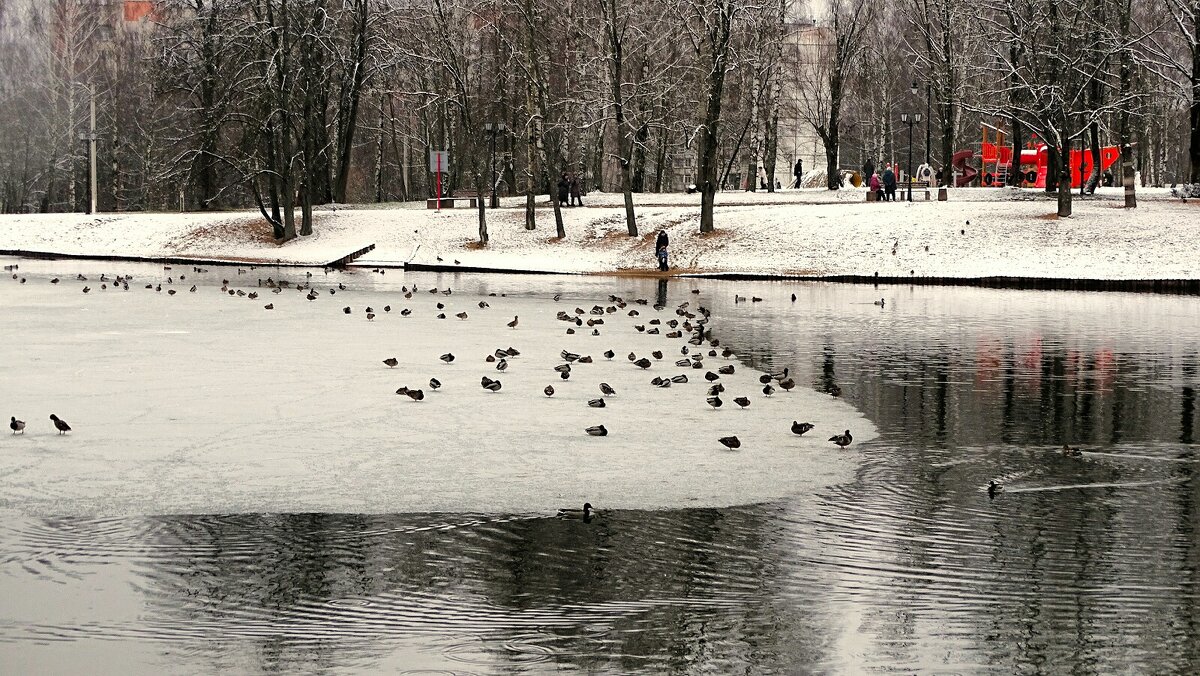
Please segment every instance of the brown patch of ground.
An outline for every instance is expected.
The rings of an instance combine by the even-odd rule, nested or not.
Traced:
[[[611,271],[600,271],[588,274],[636,278],[668,278],[683,275],[700,273],[705,271],[693,268],[673,268],[667,271],[661,271],[655,268],[621,268]]]
[[[1057,220],[1059,217],[1056,211],[1051,213],[1042,215],[1034,217],[1040,220]]]
[[[638,243],[638,238],[631,238],[626,232],[615,230],[610,230],[599,236],[589,236],[589,245],[610,249],[618,247],[627,244],[632,241]]]
[[[211,223],[197,226],[177,240],[174,247],[176,252],[184,252],[196,248],[205,249],[247,245],[273,246],[277,244],[270,226],[259,218],[249,218]]]
[[[487,248],[483,243],[478,240],[471,240],[463,243],[463,248],[469,250],[482,250]]]
[[[706,233],[696,233],[693,235],[697,238],[707,240],[733,239],[734,233],[731,229],[725,228],[720,229],[714,229],[713,231]]]

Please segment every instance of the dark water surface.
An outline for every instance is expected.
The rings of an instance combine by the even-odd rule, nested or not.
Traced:
[[[788,366],[799,383],[827,393],[836,389],[879,427],[882,437],[844,451],[862,457],[856,479],[811,501],[660,512],[613,511],[590,523],[494,514],[253,514],[47,519],[8,514],[0,525],[0,671],[7,673],[411,672],[426,673],[662,672],[747,673],[1200,673],[1200,542],[1196,530],[1200,491],[1194,437],[1200,344],[1200,298],[1149,295],[679,281],[669,283],[566,278],[424,277],[421,283],[598,300],[611,292],[704,303],[715,311],[715,334],[755,366],[774,372]],[[390,294],[405,277],[346,276]],[[1084,448],[1083,458],[1064,457],[1054,450],[1066,441]],[[984,488],[993,478],[1006,488],[992,500]],[[735,294],[763,297],[763,302],[735,302]]]

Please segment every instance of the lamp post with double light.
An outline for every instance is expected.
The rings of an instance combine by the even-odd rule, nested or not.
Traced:
[[[496,159],[496,136],[507,131],[506,123],[502,122],[495,123],[485,123],[485,132],[488,134],[490,142],[490,173],[491,189],[489,206],[492,208],[498,208],[498,199],[496,189],[496,169],[495,165]]]
[[[912,149],[913,129],[914,125],[920,123],[922,119],[921,114],[910,115],[906,113],[901,113],[901,121],[908,126],[908,145],[907,172],[906,178],[908,186],[906,198],[908,202],[912,202]]]

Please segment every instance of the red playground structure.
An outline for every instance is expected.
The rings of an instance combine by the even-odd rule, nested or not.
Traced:
[[[1005,132],[985,124],[982,129],[981,168],[976,175],[974,169],[965,164],[965,160],[973,155],[972,151],[961,151],[954,155],[954,168],[959,175],[958,186],[966,185],[978,175],[983,187],[999,187],[1007,184],[1012,170],[1012,146],[1006,142]],[[1044,189],[1049,168],[1049,150],[1046,144],[1034,138],[1021,150],[1018,170],[1022,172],[1024,185]],[[1073,188],[1079,188],[1092,171],[1092,152],[1071,149],[1069,163]],[[1100,156],[1101,172],[1106,171],[1119,160],[1120,152],[1116,146],[1101,147]]]

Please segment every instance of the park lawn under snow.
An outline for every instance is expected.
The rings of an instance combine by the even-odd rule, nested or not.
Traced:
[[[552,212],[543,206],[537,210],[537,230],[526,230],[520,199],[506,199],[501,209],[488,211],[489,246],[477,245],[477,211],[470,209],[425,210],[411,203],[398,208],[336,207],[319,211],[314,235],[276,246],[258,213],[177,214],[21,215],[0,217],[0,249],[100,256],[169,257],[322,265],[373,244],[376,248],[357,262],[366,267],[418,264],[572,273],[652,271],[654,235],[662,228],[671,235],[671,264],[676,273],[740,273],[774,275],[883,275],[956,277],[1013,276],[1102,279],[1192,279],[1200,277],[1194,254],[1199,243],[1200,205],[1168,199],[1163,190],[1142,190],[1138,210],[1120,209],[1120,190],[1103,188],[1096,197],[1076,199],[1072,219],[1055,218],[1056,203],[1036,190],[959,189],[948,202],[924,201],[920,192],[913,203],[865,203],[862,190],[803,190],[777,193],[720,193],[714,234],[698,235],[698,195],[638,195],[636,211],[642,237],[627,238],[621,195],[594,193],[584,198],[588,206],[563,209],[566,239],[556,239]]]
[[[0,410],[29,423],[25,435],[0,434],[0,508],[28,514],[79,515],[269,512],[425,512],[544,513],[589,501],[602,508],[644,508],[743,504],[805,494],[850,478],[857,459],[854,447],[842,452],[825,439],[850,427],[859,443],[875,436],[874,426],[846,403],[803,387],[765,398],[756,372],[742,367],[721,379],[728,389],[720,411],[707,406],[705,372],[736,361],[707,357],[702,370],[674,366],[686,341],[636,332],[633,325],[675,318],[674,305],[658,313],[650,306],[629,304],[642,315],[605,314],[600,337],[583,328],[568,336],[556,312],[610,304],[600,291],[554,300],[523,287],[521,297],[421,290],[408,300],[399,292],[406,276],[362,271],[313,277],[321,292],[314,302],[292,288],[275,295],[256,281],[280,269],[191,271],[185,266],[123,265],[142,270],[125,292],[110,285],[123,263],[86,264],[110,272],[109,282],[75,279],[80,262],[21,261],[18,280],[3,278],[0,378]],[[552,370],[564,349],[594,357],[593,364],[576,364],[567,382]],[[522,352],[503,373],[484,361],[488,353],[512,346]],[[601,381],[617,389],[603,410],[589,407]],[[646,371],[631,364],[626,355],[649,356],[654,349],[665,354]],[[254,300],[219,291],[220,278],[261,296]],[[799,438],[788,429],[795,418],[817,423],[817,431]],[[683,373],[691,381],[660,390],[648,381]],[[75,429],[59,437],[47,417],[55,412]],[[423,402],[394,394],[401,385],[425,390]],[[739,435],[743,449],[732,453],[717,442],[727,435]],[[493,394],[479,387],[482,375],[501,380],[503,389]],[[603,423],[611,432],[606,438],[587,436],[584,428]],[[506,294],[505,277],[481,282],[484,288]],[[731,400],[741,394],[753,401],[742,411]],[[438,360],[447,351],[457,356],[451,365]],[[444,385],[436,392],[428,386],[433,376]],[[337,279],[349,288],[331,296]],[[435,319],[439,301],[449,319]],[[515,315],[521,318],[516,330],[505,326]],[[396,356],[396,369],[381,363]]]

